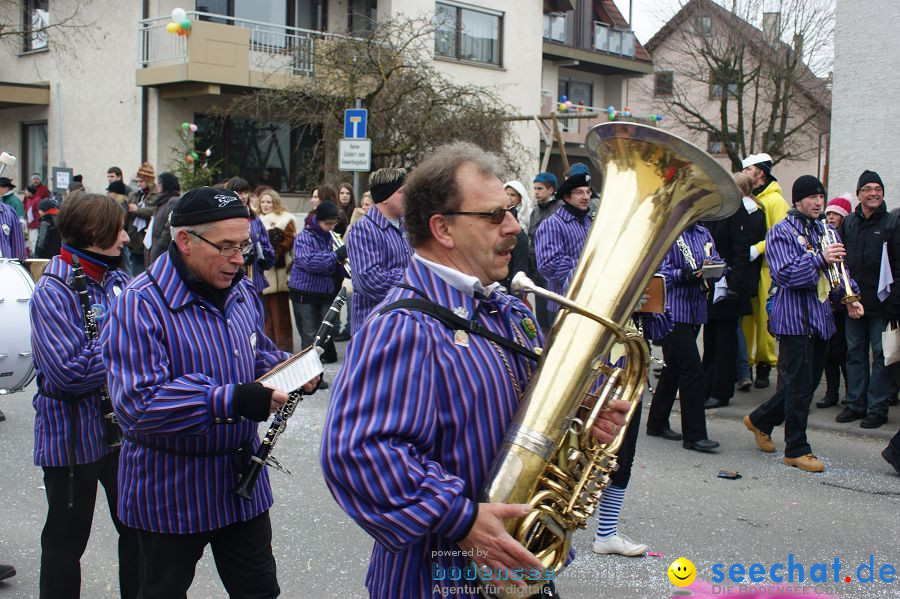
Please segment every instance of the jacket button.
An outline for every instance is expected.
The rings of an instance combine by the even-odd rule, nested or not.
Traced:
[[[239,352],[237,348],[235,348],[233,353],[235,357],[239,357]]]

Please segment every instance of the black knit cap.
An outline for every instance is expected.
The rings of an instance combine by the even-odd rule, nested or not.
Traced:
[[[128,190],[123,181],[119,180],[115,180],[110,182],[106,189],[109,193],[116,193],[122,195],[128,195]]]
[[[567,178],[561,186],[557,189],[556,193],[557,197],[562,198],[571,193],[575,189],[581,187],[590,187],[591,178],[589,174],[581,173]]]
[[[869,183],[875,183],[879,184],[884,189],[884,185],[880,177],[877,172],[868,170],[864,170],[860,176],[857,183],[856,192],[858,194],[861,188],[865,185]]]
[[[825,189],[819,179],[811,175],[803,175],[794,182],[792,189],[792,202],[795,204],[807,197],[818,194],[826,195]]]
[[[249,211],[242,203],[239,197],[233,191],[208,187],[202,187],[187,192],[176,201],[170,216],[170,225],[175,227],[196,225],[235,218],[249,218]]]
[[[321,202],[317,207],[315,211],[315,215],[318,222],[330,220],[338,220],[341,212],[335,203],[326,200]]]

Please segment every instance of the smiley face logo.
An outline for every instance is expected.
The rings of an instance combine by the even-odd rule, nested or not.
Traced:
[[[669,578],[673,585],[680,587],[684,587],[690,585],[694,580],[696,576],[696,568],[692,562],[685,558],[681,557],[674,561],[669,567],[667,572]]]

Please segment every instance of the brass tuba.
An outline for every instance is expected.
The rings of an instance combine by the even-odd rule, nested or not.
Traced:
[[[741,204],[741,195],[729,172],[698,148],[676,136],[653,127],[613,121],[591,128],[586,141],[592,161],[602,170],[604,177],[599,207],[559,313],[546,344],[536,372],[507,431],[482,493],[481,502],[530,503],[534,509],[526,517],[505,522],[510,534],[536,556],[546,568],[558,572],[565,565],[574,529],[584,528],[616,466],[616,454],[623,441],[625,426],[611,443],[600,445],[589,433],[598,412],[609,400],[621,398],[630,401],[629,421],[637,406],[647,378],[648,351],[644,339],[625,327],[642,294],[678,235],[694,221],[728,218]],[[616,343],[624,345],[625,367],[610,367],[607,362]],[[596,395],[588,395],[600,375],[606,378]],[[525,287],[542,294],[550,293],[529,286]]]

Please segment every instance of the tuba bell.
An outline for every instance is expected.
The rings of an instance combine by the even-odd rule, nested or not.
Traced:
[[[630,401],[629,421],[636,410],[647,379],[648,349],[642,337],[626,326],[642,294],[678,235],[694,221],[725,219],[741,206],[741,195],[729,172],[699,148],[672,134],[653,127],[623,122],[610,122],[591,128],[586,141],[591,159],[604,173],[599,208],[564,299],[525,282],[525,289],[560,300],[561,309],[547,341],[536,372],[505,435],[482,492],[481,502],[528,503],[534,508],[526,517],[505,521],[508,532],[541,561],[545,569],[560,572],[567,558],[574,530],[584,528],[617,466],[616,454],[624,439],[625,426],[611,443],[599,444],[589,433],[599,411],[613,398]],[[626,359],[624,367],[611,367],[607,361],[615,344],[621,345]],[[604,380],[597,393],[589,393],[601,376]]]

